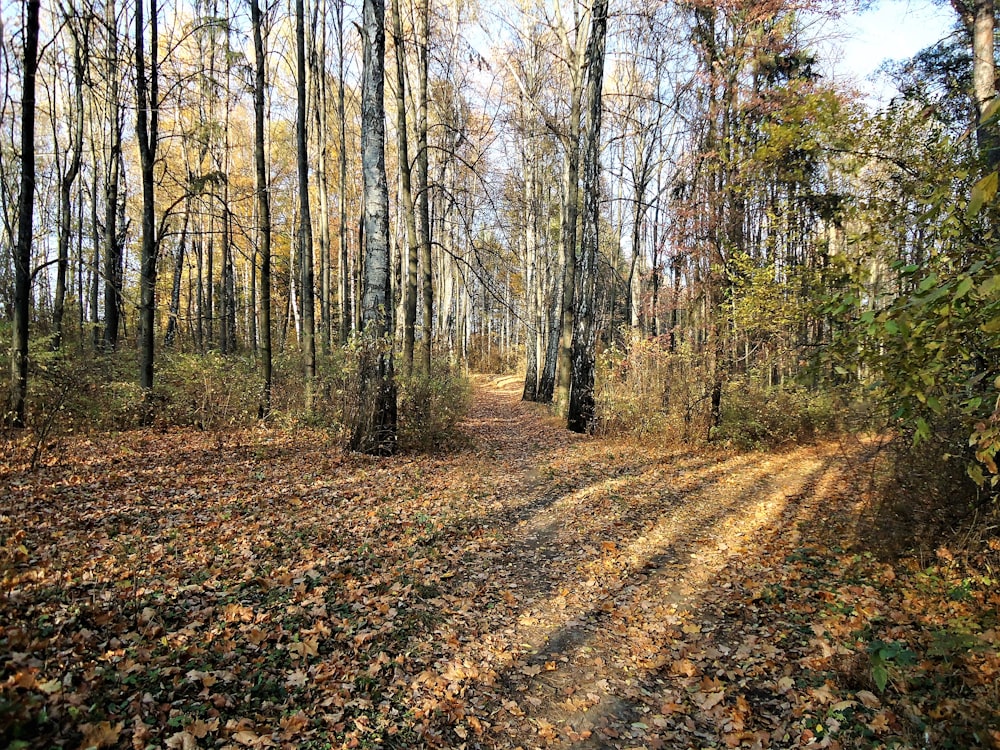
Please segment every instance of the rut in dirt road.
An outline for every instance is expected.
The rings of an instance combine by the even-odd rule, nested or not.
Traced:
[[[496,684],[495,746],[549,746],[630,747],[637,743],[670,748],[722,736],[708,714],[697,706],[698,695],[727,695],[725,685],[713,674],[704,690],[689,690],[687,668],[706,652],[719,664],[715,671],[736,678],[741,667],[723,662],[746,645],[727,631],[727,611],[744,603],[746,595],[733,582],[748,565],[766,561],[766,540],[784,533],[800,514],[809,515],[837,488],[838,474],[830,467],[834,447],[799,449],[780,456],[705,454],[679,448],[667,451],[569,433],[539,406],[519,403],[519,382],[508,380],[482,384],[467,426],[479,457],[505,467],[492,477],[496,513],[479,521],[486,534],[466,574],[473,577],[487,566],[489,574],[475,594],[481,606],[468,615],[470,629],[485,635],[455,657],[475,663],[510,656]],[[695,711],[680,708],[694,694]]]

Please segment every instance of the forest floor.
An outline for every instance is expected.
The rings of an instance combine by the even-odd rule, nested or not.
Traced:
[[[863,513],[864,446],[827,442],[775,453],[740,454],[570,434],[540,406],[521,403],[516,378],[480,378],[463,431],[466,441],[450,453],[374,458],[342,453],[323,432],[264,429],[233,433],[151,430],[59,440],[36,471],[0,466],[0,747],[589,748],[1000,747],[1000,668],[997,585],[983,559],[973,568],[943,547],[933,559],[885,562],[853,544]]]

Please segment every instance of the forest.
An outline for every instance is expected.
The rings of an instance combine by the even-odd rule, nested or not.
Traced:
[[[0,5],[0,334],[10,360],[0,440],[0,746],[32,747],[585,748],[1000,748],[1000,469],[1000,108],[995,0],[939,0],[951,32],[913,57],[881,63],[895,95],[879,102],[833,68],[827,36],[874,4],[865,0],[540,0],[481,4],[473,0],[13,0]]]

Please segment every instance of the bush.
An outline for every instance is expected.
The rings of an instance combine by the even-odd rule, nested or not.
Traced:
[[[694,352],[685,343],[671,353],[662,339],[641,339],[636,337],[623,348],[606,349],[599,358],[596,396],[599,431],[606,434],[630,434],[688,441],[710,438],[745,450],[812,439],[822,433],[838,430],[841,426],[838,397],[797,387],[767,387],[760,384],[759,379],[732,381],[726,384],[722,401],[722,423],[709,434],[710,414],[709,368],[704,355]]]
[[[713,439],[726,442],[744,450],[806,442],[822,434],[840,430],[840,411],[834,397],[827,393],[811,391],[798,387],[787,388],[767,387],[743,383],[730,383],[725,389],[722,402],[722,422],[712,433]]]
[[[598,356],[595,381],[596,431],[602,434],[633,434],[643,436],[663,431],[668,421],[664,398],[665,393],[664,384],[668,381],[672,367],[671,356],[653,341],[637,340],[626,348],[610,347]]]
[[[247,425],[256,420],[263,388],[259,368],[251,358],[238,356],[225,357],[215,351],[202,354],[185,354],[170,352],[161,355],[153,388],[158,408],[154,418],[159,422],[173,425],[194,426],[204,429],[212,429]]]
[[[257,422],[263,387],[258,364],[250,355],[193,354],[167,351],[157,357],[153,394],[148,398],[139,387],[137,364],[133,351],[83,357],[78,350],[51,351],[46,337],[32,340],[28,416],[31,436],[7,434],[10,450],[15,444],[35,454],[30,460],[34,463],[43,444],[49,439],[72,433],[126,430],[139,426],[147,416],[158,425],[194,426],[208,431],[249,426]],[[356,347],[338,348],[318,361],[313,413],[305,415],[301,357],[296,351],[274,357],[271,420],[287,427],[303,421],[332,430],[336,440],[346,438],[345,427],[357,405],[358,359]],[[470,385],[458,370],[436,361],[432,376],[396,377],[399,390],[398,444],[402,450],[435,450],[453,444],[458,436],[457,428],[469,405]]]
[[[428,451],[452,447],[459,437],[458,426],[468,409],[471,393],[469,382],[458,370],[444,366],[432,367],[432,376],[415,373],[410,376],[397,376],[399,404],[398,441],[401,450]]]
[[[597,418],[597,431],[603,434],[631,434],[636,436],[688,440],[707,435],[708,423],[708,397],[706,369],[701,358],[693,354],[686,348],[671,353],[662,339],[633,337],[623,348],[612,347],[602,352],[598,359],[595,395]]]
[[[870,503],[859,530],[862,543],[883,557],[893,557],[914,550],[928,554],[943,542],[961,547],[976,546],[976,536],[996,531],[996,511],[989,488],[981,488],[967,475],[969,452],[966,426],[963,420],[956,418],[948,422],[938,420],[929,438],[915,441],[912,430],[901,429],[888,434],[876,455],[870,473]]]

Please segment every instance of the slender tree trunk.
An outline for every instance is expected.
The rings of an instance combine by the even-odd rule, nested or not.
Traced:
[[[562,416],[567,416],[572,378],[571,350],[576,310],[577,225],[579,193],[579,136],[581,115],[580,97],[574,93],[571,105],[569,135],[565,140],[565,160],[563,166],[563,220],[561,228],[562,280],[562,302],[556,371],[555,404],[556,412]]]
[[[411,185],[411,169],[409,157],[405,97],[405,53],[399,7],[399,0],[392,0],[391,4],[396,70],[396,107],[398,158],[400,173],[402,208],[405,221],[406,245],[405,283],[403,287],[403,348],[404,372],[408,376],[412,373],[414,353],[417,293],[418,254],[415,210]]]
[[[84,124],[83,119],[83,54],[76,29],[71,24],[70,29],[73,49],[74,95],[73,123],[72,127],[73,137],[71,157],[65,173],[60,181],[60,204],[55,296],[53,310],[53,329],[52,348],[57,350],[61,347],[63,336],[63,323],[69,264],[69,247],[72,230],[72,190],[80,170],[82,158]]]
[[[170,303],[167,329],[164,339],[164,347],[172,347],[179,330],[179,319],[181,290],[187,233],[189,224],[191,199],[189,195],[185,200],[184,218],[180,237],[175,251]]]
[[[583,169],[584,175],[584,212],[582,234],[581,272],[579,301],[572,342],[572,381],[567,420],[568,429],[577,432],[589,432],[593,428],[595,416],[594,382],[595,358],[595,331],[597,264],[600,221],[600,153],[603,75],[608,6],[608,0],[595,0],[592,12],[592,27],[588,48],[588,75],[586,97],[588,108]]]
[[[336,27],[338,68],[337,91],[337,113],[339,133],[338,176],[338,224],[339,258],[338,268],[339,340],[342,345],[346,344],[352,329],[351,270],[348,248],[347,203],[347,155],[344,69],[344,0],[336,0],[335,23]]]
[[[143,18],[144,0],[136,0],[135,23],[135,44],[137,111],[137,138],[139,142],[142,194],[142,231],[140,273],[140,310],[139,331],[140,353],[140,386],[148,395],[153,388],[155,339],[154,332],[157,239],[155,233],[155,206],[154,165],[156,157],[158,121],[158,49],[156,0],[151,0],[150,13],[150,50],[148,76],[144,57]]]
[[[221,285],[222,298],[221,345],[220,349],[223,354],[229,354],[236,350],[236,318],[235,273],[232,240],[232,216],[230,202],[230,127],[231,109],[227,92],[231,90],[231,66],[229,59],[231,46],[230,33],[230,4],[228,0],[225,4],[225,91],[223,95],[224,104],[223,149],[221,160],[221,168],[225,178],[222,185],[222,259],[223,263]]]
[[[108,157],[108,173],[105,189],[105,242],[104,265],[105,292],[104,297],[105,323],[103,335],[103,344],[105,351],[115,351],[118,346],[122,304],[123,278],[123,249],[118,227],[120,177],[121,179],[122,109],[119,99],[120,88],[119,84],[116,4],[114,0],[108,0],[105,21],[108,36],[107,65],[106,73],[110,81],[108,96],[110,135],[110,145]]]
[[[208,226],[208,237],[205,247],[206,262],[205,267],[206,276],[205,291],[206,337],[207,347],[211,349],[214,345],[215,329],[215,307],[217,299],[214,282],[215,217],[210,212],[207,218]]]
[[[96,141],[93,135],[93,122],[91,128],[91,154],[93,166],[91,184],[90,218],[92,231],[92,263],[90,272],[89,306],[92,346],[95,351],[99,351],[101,342],[99,324],[99,301],[101,273],[100,242],[100,234],[98,218],[98,174],[96,152]]]
[[[529,401],[537,401],[538,389],[538,340],[540,336],[540,317],[537,303],[538,271],[538,209],[536,197],[536,181],[537,171],[531,156],[526,151],[523,156],[525,217],[524,218],[525,266],[526,336],[525,352],[526,360],[526,372],[522,400]]]
[[[418,66],[417,165],[418,198],[420,229],[420,259],[422,279],[422,319],[421,366],[424,373],[430,376],[433,326],[433,283],[431,250],[432,242],[429,201],[428,107],[429,101],[428,79],[429,63],[429,0],[418,0]]]
[[[560,314],[562,301],[561,287],[559,283],[558,268],[553,273],[550,269],[550,284],[549,305],[547,319],[547,326],[546,347],[543,371],[539,381],[538,396],[538,402],[548,403],[552,401],[554,394],[561,325],[561,318]]]
[[[365,259],[362,310],[363,345],[360,352],[358,413],[349,444],[350,449],[381,455],[394,453],[396,446],[396,396],[389,311],[391,297],[389,293],[390,274],[388,196],[385,167],[384,59],[385,48],[384,0],[363,0],[363,57],[361,142],[364,210],[363,215]]]
[[[996,68],[994,46],[996,20],[994,0],[975,0],[974,5],[975,14],[972,31],[974,67],[974,89],[979,119],[977,123],[977,141],[987,169],[996,169],[1000,163],[1000,141],[995,114],[992,122],[983,122],[983,116],[988,106],[997,94],[996,87]]]
[[[316,128],[317,154],[317,172],[319,187],[320,230],[319,234],[320,300],[320,346],[324,355],[329,355],[332,337],[331,318],[331,274],[329,218],[329,185],[327,167],[328,157],[326,52],[326,9],[317,1],[312,8],[313,17],[311,27],[309,50],[310,70],[314,103],[314,121]],[[319,41],[315,38],[318,29]]]
[[[199,223],[199,231],[193,248],[196,256],[196,275],[197,279],[196,286],[197,309],[196,320],[196,339],[198,351],[204,353],[205,349],[205,317],[204,313],[205,301],[204,278],[204,256],[203,217]]]
[[[308,185],[308,144],[306,126],[306,74],[305,25],[303,0],[295,0],[296,24],[296,88],[297,96],[296,129],[298,184],[300,212],[298,240],[301,280],[302,347],[304,356],[305,408],[308,413],[313,410],[316,363],[312,231]]]
[[[259,232],[261,263],[260,288],[261,302],[260,349],[263,390],[259,411],[260,419],[269,416],[271,408],[272,374],[271,299],[271,224],[269,190],[265,160],[265,130],[264,111],[266,66],[261,26],[262,22],[259,0],[251,0],[251,10],[255,56],[254,99],[254,151],[257,205],[260,224]]]
[[[28,353],[31,285],[31,258],[33,227],[33,209],[35,185],[35,146],[34,142],[36,78],[38,60],[39,0],[26,0],[26,24],[24,38],[24,73],[22,97],[20,187],[18,207],[18,230],[14,261],[15,271],[14,335],[11,364],[11,421],[13,426],[20,428],[26,424],[26,402],[28,383]]]
[[[222,217],[222,258],[223,264],[221,284],[222,300],[222,319],[220,323],[221,354],[228,355],[235,350],[236,315],[235,290],[235,274],[231,233],[232,215],[229,209],[228,182],[224,190]]]

